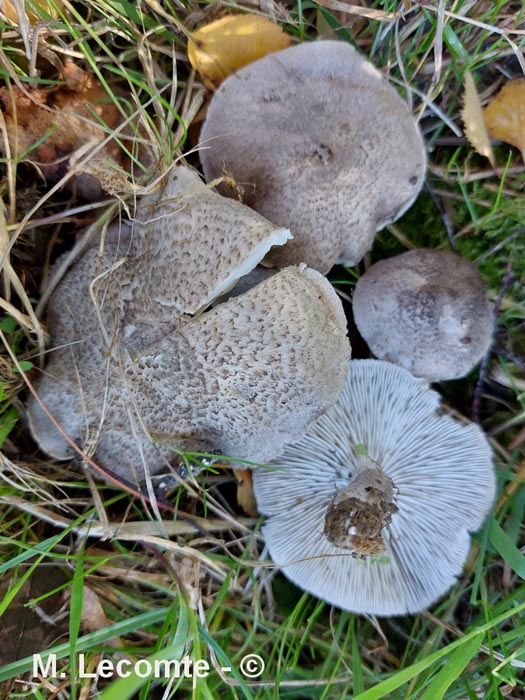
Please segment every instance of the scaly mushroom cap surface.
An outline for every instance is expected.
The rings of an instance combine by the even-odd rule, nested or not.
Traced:
[[[417,376],[433,381],[462,378],[479,362],[490,346],[493,332],[493,315],[486,288],[477,269],[454,252],[418,249],[381,261],[371,267],[358,281],[353,296],[353,309],[356,326],[376,357],[398,364]]]
[[[215,299],[233,288],[237,281],[253,269],[273,246],[281,246],[292,237],[289,230],[275,226],[258,214],[239,202],[223,197],[203,183],[196,172],[186,167],[178,167],[172,171],[164,187],[141,201],[135,220],[126,266],[116,287],[116,296],[124,317],[126,338],[129,345],[132,334],[140,347],[163,337],[177,326],[182,318],[200,313]],[[144,311],[145,305],[155,313],[149,316]]]
[[[289,237],[246,207],[206,190],[198,178],[178,168],[165,190],[141,204],[131,233],[112,231],[101,257],[97,248],[89,250],[64,278],[50,300],[47,320],[52,342],[51,358],[36,388],[42,401],[69,437],[99,463],[123,479],[136,483],[178,461],[177,450],[211,451],[253,461],[264,461],[278,454],[287,440],[300,438],[312,420],[332,404],[343,385],[350,348],[345,332],[346,323],[340,302],[328,282],[314,271],[299,267],[286,269],[252,290],[213,309],[190,316],[189,309],[198,310],[234,283],[251,259],[254,266],[270,246]],[[70,459],[76,452],[33,398],[27,404],[31,430],[42,449],[58,459]],[[237,248],[229,249],[230,238],[235,238]]]
[[[210,180],[227,173],[232,176],[243,192],[243,201],[273,222],[290,228],[295,239],[281,249],[272,251],[265,261],[277,267],[303,262],[325,274],[337,262],[355,266],[371,247],[375,232],[397,218],[411,205],[423,183],[426,158],[421,135],[405,103],[377,70],[348,44],[335,41],[320,41],[298,45],[267,56],[242,69],[224,81],[210,103],[200,142],[200,155],[206,178]],[[220,192],[233,195],[226,185],[221,185]]]
[[[428,607],[450,588],[461,573],[469,548],[469,533],[480,528],[495,496],[495,480],[490,447],[477,425],[461,423],[441,411],[439,395],[422,380],[394,365],[374,360],[350,361],[347,382],[335,405],[312,425],[303,439],[287,447],[280,458],[271,463],[275,470],[255,469],[254,490],[260,512],[268,517],[263,532],[273,560],[290,580],[303,589],[336,606],[355,612],[386,616],[418,612]]]

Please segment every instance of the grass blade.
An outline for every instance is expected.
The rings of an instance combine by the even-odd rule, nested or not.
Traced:
[[[163,621],[168,613],[168,608],[163,607],[134,617],[130,619],[126,619],[105,628],[78,638],[76,645],[76,653],[91,651],[96,647],[111,639],[122,636],[143,628]],[[33,668],[33,655],[32,655],[0,668],[0,683],[14,677],[30,672]],[[68,641],[41,652],[42,661],[45,662],[51,654],[56,654],[57,660],[68,657],[70,652],[70,642]]]
[[[444,666],[431,682],[422,696],[420,700],[442,700],[447,690],[450,686],[458,677],[476,653],[485,633],[480,633],[468,640],[454,652],[450,654],[449,658],[445,661]]]
[[[511,569],[523,579],[525,579],[525,558],[511,540],[494,518],[491,524],[489,536],[492,544],[498,553],[511,568]]]

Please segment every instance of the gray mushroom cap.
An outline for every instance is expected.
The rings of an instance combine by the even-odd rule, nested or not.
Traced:
[[[469,550],[469,533],[480,528],[495,496],[495,479],[490,448],[481,430],[474,424],[463,424],[441,412],[439,394],[429,389],[427,383],[395,365],[374,360],[350,361],[347,382],[335,405],[312,425],[303,439],[287,447],[282,456],[271,464],[275,469],[255,469],[254,490],[260,512],[268,517],[262,530],[273,560],[296,585],[336,606],[355,612],[387,616],[418,612],[428,607],[448,590],[461,572]],[[384,524],[376,531],[377,514],[382,508]],[[363,547],[362,536],[369,538]]]
[[[344,42],[320,41],[301,44],[267,56],[245,67],[224,81],[210,103],[200,140],[200,155],[206,178],[210,180],[227,173],[232,176],[243,192],[243,201],[273,222],[289,227],[295,239],[281,249],[272,251],[265,261],[277,267],[303,262],[325,274],[337,262],[355,265],[371,247],[375,232],[400,216],[413,202],[423,183],[426,159],[422,138],[407,106],[378,70]],[[228,185],[223,184],[219,191],[232,195]]]
[[[205,307],[251,265],[255,266],[270,246],[284,241],[289,236],[240,203],[225,199],[206,188],[195,174],[178,168],[163,190],[141,204],[132,231],[111,231],[102,257],[97,249],[88,250],[60,283],[49,302],[47,322],[51,335],[50,360],[36,386],[40,398],[68,436],[98,463],[123,479],[138,484],[147,472],[157,474],[179,460],[179,450],[211,452],[254,461],[266,461],[280,452],[287,441],[300,438],[310,423],[332,404],[343,385],[350,351],[342,307],[330,284],[318,273],[303,266],[287,268],[249,291],[206,312]],[[74,448],[54,425],[35,399],[26,406],[32,433],[44,451],[61,460],[76,455]]]
[[[479,362],[490,346],[494,326],[492,310],[482,278],[475,267],[454,252],[418,249],[376,263],[358,280],[353,297],[353,313],[359,331],[376,357],[398,364],[418,376],[434,381],[463,377]]]

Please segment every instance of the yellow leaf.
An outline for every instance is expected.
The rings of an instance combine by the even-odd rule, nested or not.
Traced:
[[[505,142],[517,147],[521,152],[523,160],[525,161],[525,78],[518,78],[508,82],[492,100],[484,110],[483,115],[488,132],[491,137]]]
[[[465,83],[464,104],[462,112],[462,117],[465,129],[465,134],[471,144],[479,154],[488,158],[493,168],[495,164],[494,157],[484,120],[483,115],[474,81],[470,72],[465,72]]]
[[[33,3],[23,3],[23,11],[25,11],[29,20],[30,24],[34,24],[39,21],[41,21],[41,17],[34,11],[30,11],[39,7],[47,14],[55,18],[58,17],[57,7],[58,8],[62,6],[62,0],[33,0]],[[0,10],[7,18],[13,22],[19,22],[18,9],[11,0],[4,0],[0,2]],[[32,4],[34,8],[30,8]]]
[[[258,515],[258,510],[253,490],[252,475],[252,469],[247,469],[243,470],[235,469],[233,472],[238,482],[237,491],[237,499],[238,503],[246,514],[254,517]]]
[[[217,86],[229,75],[244,66],[268,54],[289,47],[291,38],[283,32],[282,28],[265,17],[250,14],[228,16],[201,27],[192,34],[188,44],[188,55],[191,65],[208,81]]]

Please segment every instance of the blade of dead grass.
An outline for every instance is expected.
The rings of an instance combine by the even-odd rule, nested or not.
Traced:
[[[8,299],[0,299],[0,306],[14,317],[24,329],[36,335],[40,352],[44,352],[45,346],[45,336],[42,326],[37,318],[31,302],[19,277],[12,266],[10,259],[10,252],[13,242],[10,238],[8,231],[3,199],[0,196],[0,267],[4,280],[4,289]],[[27,315],[20,313],[11,303],[9,299],[11,286],[18,296]],[[3,115],[1,118],[3,124]]]
[[[48,509],[37,503],[33,503],[14,494],[0,496],[0,503],[13,506],[25,512],[30,513],[40,520],[61,528],[70,529],[81,537],[88,536],[104,539],[111,538],[116,539],[131,540],[160,534],[160,525],[155,521],[136,521],[114,522],[108,521],[107,526],[95,521],[83,522],[73,521]],[[225,530],[238,530],[245,534],[251,531],[259,519],[253,518],[241,517],[227,521],[219,518],[204,518],[192,515],[187,519],[163,520],[162,528],[168,536],[176,536],[206,532],[215,532]]]
[[[329,10],[335,10],[346,14],[355,15],[368,18],[368,19],[391,22],[400,18],[402,13],[396,12],[387,12],[383,10],[378,10],[353,4],[349,4],[335,0],[317,0],[317,4]]]

